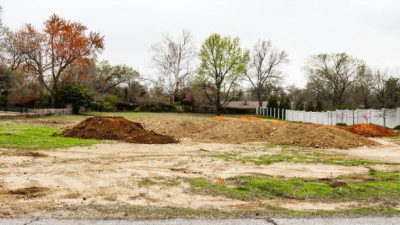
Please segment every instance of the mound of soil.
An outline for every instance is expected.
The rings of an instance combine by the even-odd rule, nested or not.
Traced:
[[[337,128],[343,129],[352,133],[364,136],[365,137],[388,137],[397,136],[397,132],[394,131],[385,127],[374,124],[353,124],[355,125],[339,127]]]
[[[289,145],[305,147],[330,148],[337,148],[344,149],[365,146],[375,146],[377,143],[366,138],[332,127],[320,127],[304,124],[291,123],[268,121],[230,120],[198,119],[181,119],[159,118],[148,118],[139,120],[146,129],[150,129],[162,134],[167,134],[179,138],[188,138],[199,141],[207,141],[225,143],[267,142],[282,145]]]
[[[306,147],[325,148],[335,148],[344,149],[360,147],[365,146],[373,146],[377,144],[372,141],[354,134],[349,134],[348,132],[328,126],[316,126],[304,124],[287,123],[270,136],[270,142],[280,145],[290,145]]]
[[[95,117],[87,119],[81,122],[75,126],[69,129],[64,130],[60,135],[67,137],[71,137],[87,139],[112,140],[119,140],[128,142],[132,143],[153,144],[162,144],[175,143],[179,142],[172,136],[158,134],[152,131],[149,131],[143,128],[143,126],[139,123],[133,122],[126,119],[122,117],[102,116],[100,117]]]

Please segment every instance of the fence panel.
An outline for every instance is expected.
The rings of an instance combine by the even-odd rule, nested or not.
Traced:
[[[320,124],[329,125],[334,125],[338,123],[345,123],[348,125],[363,123],[371,123],[392,128],[400,124],[400,108],[394,109],[383,109],[379,110],[375,109],[367,109],[345,110],[341,110],[318,112],[311,112],[292,110],[281,110],[273,108],[262,107],[258,107],[256,111],[257,115],[262,115],[271,117],[279,119],[284,119],[289,121],[306,122],[316,123]]]

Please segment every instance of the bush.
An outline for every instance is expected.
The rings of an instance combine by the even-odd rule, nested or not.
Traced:
[[[306,105],[305,111],[311,112],[315,111],[314,104],[313,102],[307,102]]]
[[[393,128],[393,129],[399,131],[400,131],[400,125],[398,125]]]
[[[74,114],[78,114],[79,112],[80,107],[89,108],[91,107],[94,101],[94,98],[90,90],[77,83],[72,82],[70,83],[66,83],[60,86],[57,92],[59,100],[61,106],[64,107],[69,104],[72,105],[73,111]]]
[[[345,123],[337,123],[336,126],[347,126],[347,124]]]
[[[107,104],[102,100],[97,99],[93,101],[90,106],[90,109],[96,111],[101,112],[108,111]]]
[[[119,100],[119,97],[115,95],[111,94],[107,94],[103,97],[103,101],[105,105],[105,110],[108,111],[115,111],[116,109],[116,104]]]
[[[148,103],[143,103],[139,108],[140,111],[153,112],[175,112],[176,110],[175,106],[173,105],[167,104],[160,102],[146,102]]]
[[[268,108],[277,108],[279,107],[278,100],[277,96],[275,95],[271,95],[268,99]]]
[[[134,111],[138,110],[139,105],[138,104],[128,103],[120,102],[116,102],[115,104],[115,108],[116,107],[118,111]]]

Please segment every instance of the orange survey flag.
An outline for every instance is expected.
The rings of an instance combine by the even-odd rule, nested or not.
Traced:
[[[219,186],[223,185],[222,184],[222,179],[220,178],[218,178],[216,184]]]

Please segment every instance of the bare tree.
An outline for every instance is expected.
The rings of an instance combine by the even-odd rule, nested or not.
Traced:
[[[329,102],[332,108],[339,108],[343,106],[345,96],[356,80],[360,69],[365,63],[344,53],[338,54],[323,54],[311,56],[306,67],[306,72],[308,76],[308,87],[315,92],[318,98],[323,99]]]
[[[254,47],[251,59],[249,68],[246,74],[247,79],[251,84],[255,90],[258,102],[260,107],[262,107],[262,103],[266,96],[270,91],[266,89],[273,84],[279,81],[282,77],[281,71],[279,69],[281,65],[288,62],[288,56],[286,52],[272,48],[272,45],[270,41],[258,41]]]
[[[374,81],[371,69],[370,69],[365,65],[361,65],[359,69],[358,76],[358,78],[355,85],[356,93],[360,98],[362,102],[364,108],[370,108],[371,96],[372,98]]]
[[[43,107],[44,105],[44,99],[43,95],[45,90],[50,92],[51,88],[46,82],[46,77],[51,67],[51,61],[47,51],[44,44],[44,36],[37,30],[28,23],[25,27],[18,31],[17,34],[20,47],[20,51],[22,52],[24,59],[24,64],[26,65],[26,69],[35,74],[40,84],[39,91],[39,96],[40,106]]]
[[[1,34],[0,49],[1,47],[1,56],[0,56],[2,63],[8,67],[11,71],[13,71],[17,69],[21,66],[24,61],[24,55],[21,48],[22,48],[20,40],[21,36],[17,31],[17,33],[12,31],[7,28],[0,28],[2,29]]]
[[[396,71],[387,68],[385,69],[376,69],[373,74],[373,85],[372,87],[375,93],[378,103],[377,107],[382,108],[395,108],[400,96],[400,82],[398,76],[396,76]]]
[[[175,101],[175,97],[178,93],[180,89],[184,84],[185,80],[192,74],[193,70],[193,61],[195,57],[195,51],[192,36],[190,32],[184,29],[182,31],[182,36],[176,40],[168,35],[165,36],[163,41],[155,44],[150,48],[153,53],[152,62],[153,67],[157,69],[160,76],[159,79],[160,84],[163,86],[165,91],[169,94],[171,103]]]

